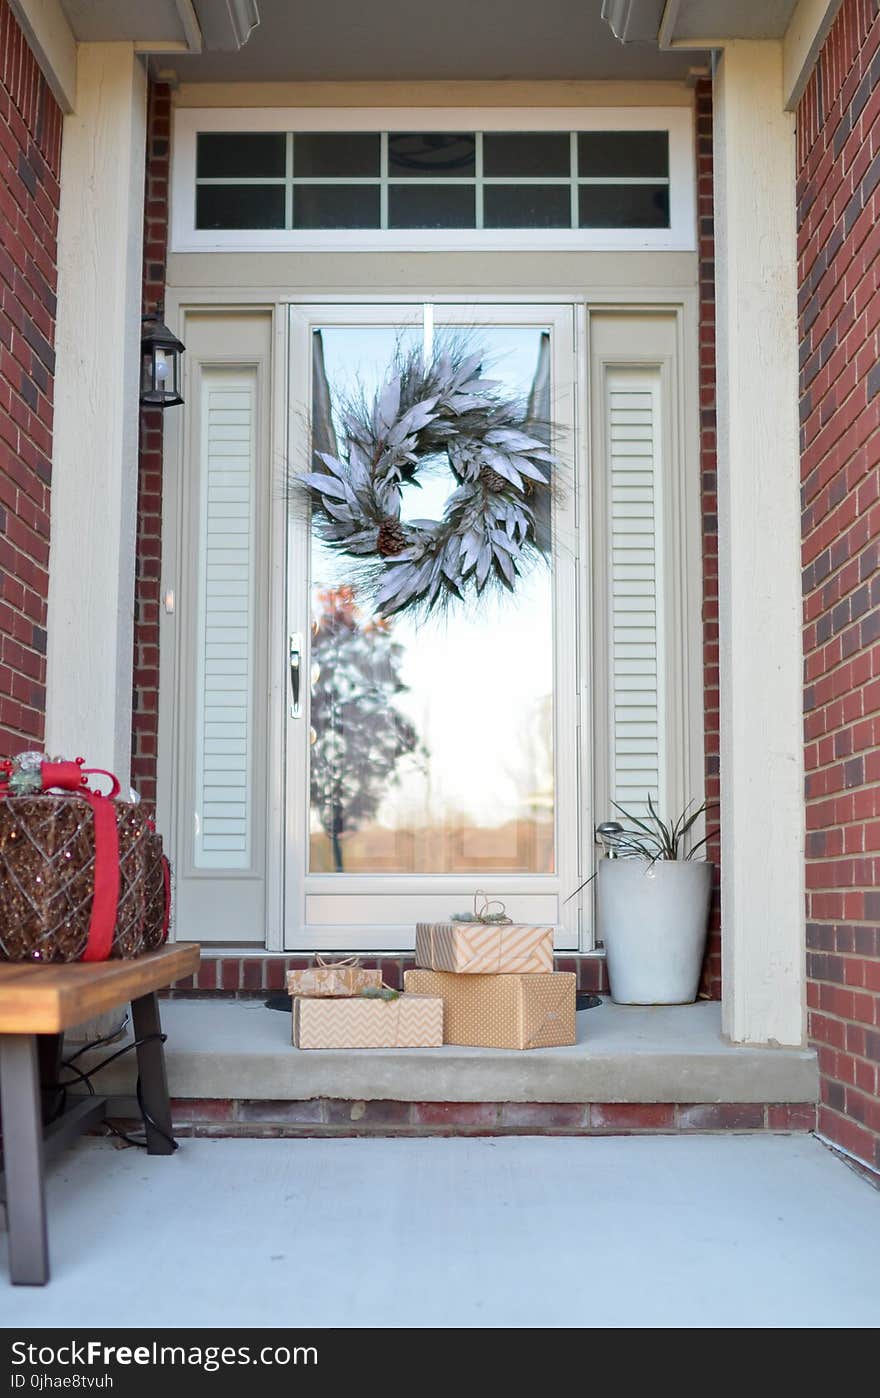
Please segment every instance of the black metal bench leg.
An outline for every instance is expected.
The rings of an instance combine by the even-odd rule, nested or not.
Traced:
[[[49,1264],[45,1198],[42,1106],[36,1035],[3,1035],[0,1039],[0,1102],[3,1120],[4,1170],[9,1241],[10,1280],[15,1284],[44,1285],[49,1279]]]
[[[144,1120],[148,1154],[165,1155],[173,1153],[172,1122],[163,1044],[160,1037],[161,1027],[158,1000],[154,992],[132,1001],[132,1024],[136,1040],[150,1039],[136,1049],[143,1107],[145,1111]]]
[[[46,1126],[57,1117],[64,1099],[64,1090],[57,1085],[61,1076],[64,1038],[63,1034],[47,1035],[42,1034],[37,1037],[38,1060],[42,1097],[43,1122]]]

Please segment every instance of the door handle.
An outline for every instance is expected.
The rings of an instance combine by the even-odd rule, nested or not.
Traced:
[[[289,663],[292,700],[290,710],[290,714],[293,719],[302,717],[301,702],[302,648],[302,636],[298,633],[289,635]]]

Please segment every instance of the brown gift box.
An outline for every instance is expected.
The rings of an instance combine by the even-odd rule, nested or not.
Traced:
[[[415,969],[406,971],[404,977],[406,990],[417,994],[441,996],[444,1006],[444,1043],[464,1046],[521,1049],[570,1045],[575,1043],[576,978],[574,973],[458,975],[451,973]]]
[[[450,921],[441,923],[418,923],[416,928],[415,959],[417,967],[449,972],[475,974],[500,973],[553,972],[553,926],[512,923],[460,922]]]
[[[404,994],[393,1000],[369,997],[356,997],[344,999],[295,998],[293,1002],[293,1044],[300,1049],[336,1049],[421,1048],[440,1047],[443,1042],[443,1002],[439,998],[416,994]]]
[[[310,997],[350,997],[365,989],[382,987],[381,970],[360,968],[355,958],[334,962],[327,962],[318,953],[315,966],[309,968],[289,971],[286,978],[287,991],[293,996]]]

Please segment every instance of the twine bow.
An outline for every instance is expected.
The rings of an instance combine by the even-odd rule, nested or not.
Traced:
[[[451,913],[451,922],[477,922],[485,924],[509,924],[513,921],[506,913],[505,904],[499,899],[491,899],[482,889],[475,890],[472,913]]]
[[[327,969],[331,969],[339,967],[359,967],[360,963],[360,958],[356,955],[349,955],[343,958],[329,961],[319,952],[315,957],[316,966]]]
[[[510,924],[512,920],[506,913],[505,904],[499,899],[492,899],[482,890],[476,890],[474,897],[474,920],[484,923]],[[482,899],[482,903],[478,906],[477,899]],[[493,912],[492,908],[497,908],[498,912]]]

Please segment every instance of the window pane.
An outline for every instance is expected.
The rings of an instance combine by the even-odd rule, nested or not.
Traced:
[[[378,177],[380,172],[380,136],[375,133],[305,133],[294,136],[294,177]]]
[[[296,185],[293,194],[293,226],[298,229],[375,228],[380,227],[380,198],[378,186],[312,185]]]
[[[200,229],[261,229],[284,228],[284,187],[280,185],[209,185],[196,186],[196,227]]]
[[[485,133],[483,137],[483,169],[486,176],[523,176],[527,177],[570,176],[570,139],[568,133],[542,132],[538,133]]]
[[[473,186],[393,186],[389,186],[389,228],[431,229],[446,228],[475,228],[475,190]]]
[[[581,185],[579,189],[579,215],[581,228],[661,228],[669,226],[669,190],[667,185]]]
[[[286,137],[284,133],[199,133],[197,137],[197,177],[236,177],[240,178],[283,177],[285,173],[285,153]]]
[[[393,177],[430,177],[435,178],[473,176],[475,172],[475,137],[473,133],[419,133],[415,134],[397,133],[388,136],[389,162],[389,174]]]
[[[485,185],[484,190],[484,226],[488,228],[571,228],[571,207],[570,184],[545,186],[533,185]]]
[[[460,874],[481,882],[500,872],[544,874],[554,872],[555,761],[554,750],[553,579],[551,567],[534,568],[519,580],[514,594],[503,593],[426,618],[404,612],[377,625],[368,594],[359,591],[358,564],[311,535],[312,601],[309,778],[310,829],[309,870],[313,873],[364,874]],[[313,340],[313,442],[318,451],[344,452],[342,410],[354,392],[373,397],[398,349],[421,344],[421,328],[391,324],[323,327]],[[474,332],[474,349],[485,348],[504,394],[531,402],[535,415],[546,423],[551,415],[551,336],[539,327],[484,326]],[[421,463],[418,488],[404,489],[404,517],[440,519],[454,482],[443,462]],[[537,528],[551,556],[551,510],[539,510]]]
[[[583,177],[668,176],[669,168],[668,145],[668,131],[634,132],[580,132],[578,139],[579,176]]]

